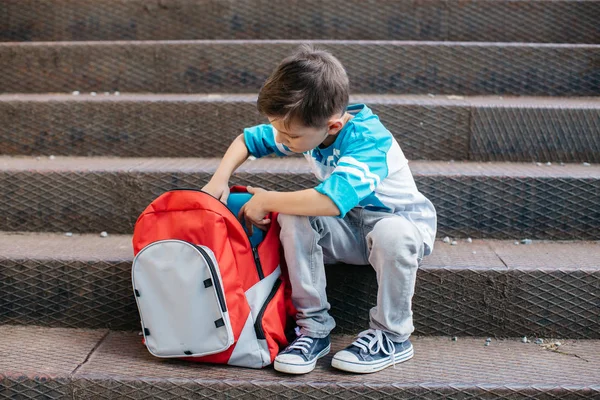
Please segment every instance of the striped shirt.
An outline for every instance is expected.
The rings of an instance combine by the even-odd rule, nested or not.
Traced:
[[[375,114],[364,104],[350,105],[347,111],[355,117],[347,122],[337,136],[334,143],[324,148],[318,147],[303,154],[320,184],[314,189],[329,197],[339,209],[341,218],[354,207],[387,212],[402,215],[416,225],[424,239],[426,256],[432,251],[436,232],[437,217],[434,206],[417,188],[406,158],[395,138],[383,125]],[[245,142],[250,154],[258,158],[274,153],[280,156],[294,154],[282,144],[276,141],[276,132],[272,125],[264,124],[244,129]]]

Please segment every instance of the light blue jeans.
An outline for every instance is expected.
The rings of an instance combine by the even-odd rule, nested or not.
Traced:
[[[411,309],[418,267],[423,257],[424,247],[422,235],[415,225],[404,217],[388,213],[355,208],[342,219],[334,217],[300,217],[280,214],[278,220],[281,227],[281,238],[292,288],[292,301],[297,310],[297,323],[302,334],[317,338],[326,337],[335,326],[335,322],[328,312],[330,308],[326,294],[326,278],[324,264],[339,262],[358,265],[371,264],[375,270],[378,284],[377,303],[370,311],[370,328],[384,330],[393,341],[401,342],[409,338],[414,329]]]

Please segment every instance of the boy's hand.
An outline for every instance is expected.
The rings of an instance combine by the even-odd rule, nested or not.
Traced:
[[[237,218],[241,221],[245,221],[249,236],[252,236],[253,232],[253,225],[262,230],[267,230],[271,220],[267,218],[269,211],[264,207],[265,197],[269,194],[266,190],[247,186],[248,193],[253,195],[251,199],[241,208]]]
[[[202,188],[202,191],[205,191],[225,204],[227,204],[227,200],[230,193],[228,182],[217,181],[213,181],[211,178],[211,181]]]

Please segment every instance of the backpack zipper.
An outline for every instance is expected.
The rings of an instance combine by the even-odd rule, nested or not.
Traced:
[[[227,312],[226,304],[223,292],[222,293],[221,283],[219,279],[217,274],[216,269],[210,257],[206,251],[200,246],[190,243],[200,252],[209,266],[209,270],[210,270],[213,281],[215,282],[214,285],[221,308],[222,312]]]
[[[254,326],[257,338],[260,339],[266,339],[262,323],[263,316],[265,312],[267,307],[271,301],[274,297],[282,283],[282,279],[278,278],[263,305],[257,316],[256,322],[255,322]]]
[[[260,280],[264,279],[264,271],[263,271],[258,252],[258,246],[253,247],[249,239],[246,234],[247,245],[252,249],[256,269]],[[202,193],[207,195],[220,202],[220,200],[208,193],[198,189],[186,188],[175,188],[168,191],[185,190],[194,191]],[[225,205],[224,205],[228,212],[235,217],[235,219],[241,227],[245,230],[237,218],[237,216]]]
[[[252,247],[252,251],[253,253],[254,259],[257,269],[258,275],[260,280],[264,279],[264,274],[258,252],[258,248],[256,247]]]

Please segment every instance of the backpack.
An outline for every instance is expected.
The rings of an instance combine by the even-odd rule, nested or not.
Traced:
[[[244,228],[237,218],[237,211],[249,196],[244,187],[232,187],[229,202],[236,214],[220,201],[207,193],[191,189],[177,189],[166,192],[153,201],[140,215],[135,225],[133,237],[134,258],[132,268],[132,284],[140,316],[145,345],[153,356],[168,358],[181,358],[192,361],[227,364],[255,368],[260,368],[271,364],[281,348],[287,345],[295,311],[291,302],[291,288],[284,265],[280,261],[281,248],[276,213],[269,216],[272,222],[266,233],[256,228],[251,242]],[[248,197],[240,202],[240,196]]]

